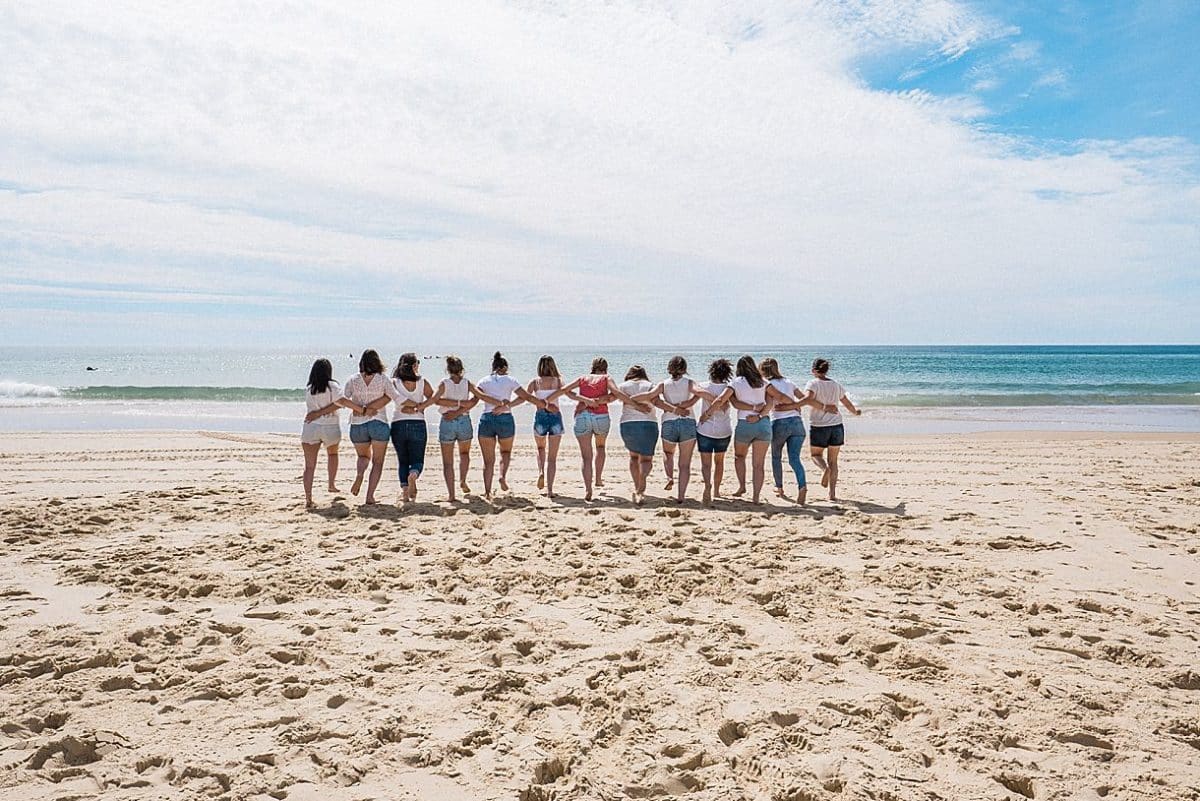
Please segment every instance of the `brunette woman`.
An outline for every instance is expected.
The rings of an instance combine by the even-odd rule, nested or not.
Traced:
[[[551,399],[559,395],[564,385],[554,359],[550,356],[545,355],[538,360],[537,371],[538,377],[529,384],[526,391],[546,403],[545,408],[536,410],[534,422],[534,433],[537,446],[537,458],[539,473],[537,484],[539,490],[545,489],[547,496],[553,499],[557,457],[564,429],[563,417],[559,408]]]
[[[338,408],[347,407],[362,412],[361,408],[341,397],[341,387],[332,377],[332,365],[328,359],[320,358],[315,361],[310,370],[305,398],[307,412],[302,430],[301,441],[305,464],[303,476],[303,484],[307,508],[314,507],[312,492],[316,466],[321,446],[325,445],[327,456],[328,492],[333,493],[340,492],[335,485],[339,462],[338,450],[341,438],[341,430]]]
[[[395,410],[390,428],[391,440],[397,456],[399,481],[401,486],[403,502],[407,503],[415,500],[417,496],[417,481],[423,471],[428,434],[424,411],[433,403],[434,392],[429,382],[419,375],[419,360],[416,353],[402,354],[392,376],[396,393]]]
[[[499,485],[502,490],[508,491],[506,478],[511,458],[511,451],[515,433],[515,421],[510,409],[522,402],[529,402],[541,409],[546,410],[550,404],[525,390],[518,380],[508,374],[508,362],[498,350],[493,357],[491,375],[477,383],[477,389],[484,402],[484,412],[479,420],[478,436],[483,462],[483,473],[485,497],[491,498],[497,444],[500,451],[500,464]]]
[[[370,467],[365,504],[372,505],[376,503],[375,492],[382,474],[387,445],[390,435],[386,406],[398,396],[395,387],[384,373],[384,365],[376,350],[368,349],[360,356],[359,371],[344,384],[343,396],[360,409],[352,415],[349,435],[357,454],[356,477],[351,487],[351,494],[358,496],[368,467]]]

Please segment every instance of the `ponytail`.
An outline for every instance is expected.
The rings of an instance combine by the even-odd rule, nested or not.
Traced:
[[[498,372],[508,367],[508,362],[502,355],[500,351],[496,351],[494,354],[491,367],[493,372]]]

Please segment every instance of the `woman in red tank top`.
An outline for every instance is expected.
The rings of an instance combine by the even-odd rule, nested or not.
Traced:
[[[593,496],[593,475],[595,487],[603,487],[602,474],[606,459],[606,441],[611,425],[607,403],[617,397],[615,384],[607,374],[608,364],[604,358],[597,358],[592,361],[591,374],[578,378],[561,388],[550,400],[564,394],[575,402],[574,432],[579,443],[582,462],[582,471],[586,492],[585,500],[591,500]]]

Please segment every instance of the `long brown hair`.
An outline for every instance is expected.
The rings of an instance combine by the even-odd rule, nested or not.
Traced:
[[[560,378],[560,374],[557,367],[554,358],[548,355],[543,355],[539,360],[537,366],[537,375],[540,377],[551,377]]]
[[[624,379],[625,381],[638,380],[648,381],[648,374],[643,366],[635,364],[630,367],[626,374]]]
[[[728,359],[720,358],[713,361],[710,365],[708,371],[710,380],[716,383],[728,383],[733,373],[732,366]]]
[[[368,349],[363,352],[360,358],[359,365],[359,371],[365,375],[382,374],[385,370],[384,365],[378,353],[373,349]]]
[[[782,379],[783,377],[776,359],[772,357],[766,357],[759,363],[759,368],[763,376],[768,380],[773,380]]]
[[[762,387],[765,383],[763,377],[751,355],[745,355],[738,360],[736,367],[736,374],[740,377],[745,378],[751,387],[758,388]]]
[[[673,379],[677,380],[686,374],[688,366],[685,358],[678,354],[670,359],[667,365],[667,370]]]
[[[415,353],[410,352],[402,354],[393,372],[392,377],[403,381],[414,382],[418,380],[418,358]]]
[[[812,364],[812,371],[822,376],[825,376],[831,367],[829,360],[822,358],[815,358]]]
[[[597,357],[592,360],[591,367],[591,374],[607,374],[608,370],[608,363],[606,359],[602,357]]]

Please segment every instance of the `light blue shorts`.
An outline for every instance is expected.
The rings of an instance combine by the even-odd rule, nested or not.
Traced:
[[[597,414],[590,412],[581,412],[575,415],[573,428],[575,436],[580,437],[591,435],[606,436],[610,433],[611,421],[610,416],[606,414]]]
[[[447,420],[443,417],[439,424],[438,435],[438,443],[449,443],[465,441],[471,441],[473,437],[473,426],[469,414],[464,414],[452,420]]]
[[[358,424],[352,424],[349,429],[349,439],[356,444],[361,444],[369,442],[388,442],[391,436],[389,424],[377,419]]]
[[[734,437],[736,443],[745,444],[757,441],[771,442],[773,438],[772,421],[767,417],[763,417],[756,423],[751,423],[745,420],[739,419],[735,428]]]
[[[496,415],[492,413],[484,413],[479,420],[478,435],[481,438],[507,439],[515,436],[515,420],[511,413]]]
[[[661,437],[664,442],[678,443],[691,441],[697,439],[697,428],[695,420],[690,417],[685,417],[662,422]]]

